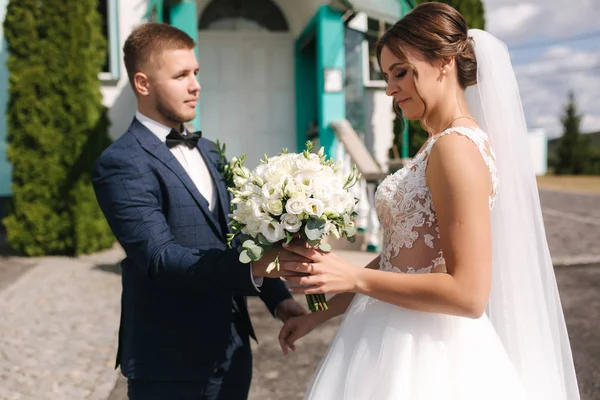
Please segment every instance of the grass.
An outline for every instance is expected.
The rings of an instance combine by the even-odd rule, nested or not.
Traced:
[[[545,176],[538,176],[537,179],[538,187],[541,189],[546,189],[564,191],[600,194],[600,176],[584,175],[549,175]]]

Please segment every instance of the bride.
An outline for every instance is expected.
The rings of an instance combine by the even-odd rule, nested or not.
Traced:
[[[294,243],[286,248],[311,259],[313,263],[282,263],[282,268],[307,273],[305,277],[287,279],[302,286],[297,293],[338,293],[329,302],[329,309],[288,320],[279,335],[283,353],[296,349],[294,343],[326,320],[345,313],[341,327],[311,381],[305,398],[320,400],[356,399],[465,400],[485,399],[577,400],[579,395],[567,332],[545,234],[537,189],[526,141],[527,133],[518,88],[506,46],[490,34],[480,30],[468,30],[465,20],[456,10],[442,3],[424,3],[415,8],[382,36],[377,47],[379,63],[397,111],[408,119],[419,119],[430,135],[417,155],[403,169],[384,179],[376,193],[376,209],[384,230],[383,253],[365,268],[351,266],[333,253],[326,253]]]

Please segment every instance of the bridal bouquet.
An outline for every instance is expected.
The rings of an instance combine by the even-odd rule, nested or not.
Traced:
[[[280,155],[269,158],[265,156],[258,167],[251,171],[243,165],[245,156],[234,158],[227,164],[223,165],[223,174],[233,195],[232,204],[231,225],[233,233],[228,235],[228,244],[231,248],[231,243],[238,234],[242,234],[242,248],[239,260],[244,263],[259,260],[268,249],[284,242],[288,243],[295,238],[302,238],[310,245],[329,252],[332,248],[322,240],[329,235],[337,239],[345,236],[352,243],[355,239],[356,230],[353,219],[356,215],[355,208],[358,201],[350,192],[350,188],[361,178],[355,166],[347,176],[341,172],[341,162],[334,163],[331,159],[327,160],[322,147],[315,155],[311,142],[307,142],[305,150],[301,153],[288,153],[285,148]],[[328,309],[324,294],[306,295],[310,311]],[[279,270],[278,256],[268,267],[267,273],[275,269]]]

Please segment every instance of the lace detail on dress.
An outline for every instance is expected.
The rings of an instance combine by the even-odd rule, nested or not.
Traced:
[[[466,136],[476,144],[490,172],[492,187],[492,191],[489,197],[489,207],[492,208],[497,192],[498,182],[495,163],[495,155],[490,145],[488,135],[479,129],[463,127],[454,127],[429,138],[422,150],[402,169],[384,179],[379,186],[375,195],[376,210],[383,229],[383,248],[379,269],[399,273],[418,273],[447,272],[444,256],[441,247],[439,229],[430,191],[425,182],[425,176],[427,161],[433,145],[440,137],[453,132]]]

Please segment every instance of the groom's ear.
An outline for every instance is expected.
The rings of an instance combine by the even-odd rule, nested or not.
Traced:
[[[148,77],[143,73],[139,72],[134,75],[134,77],[133,82],[136,93],[137,93],[142,96],[146,96],[149,95],[149,87],[150,85]]]

